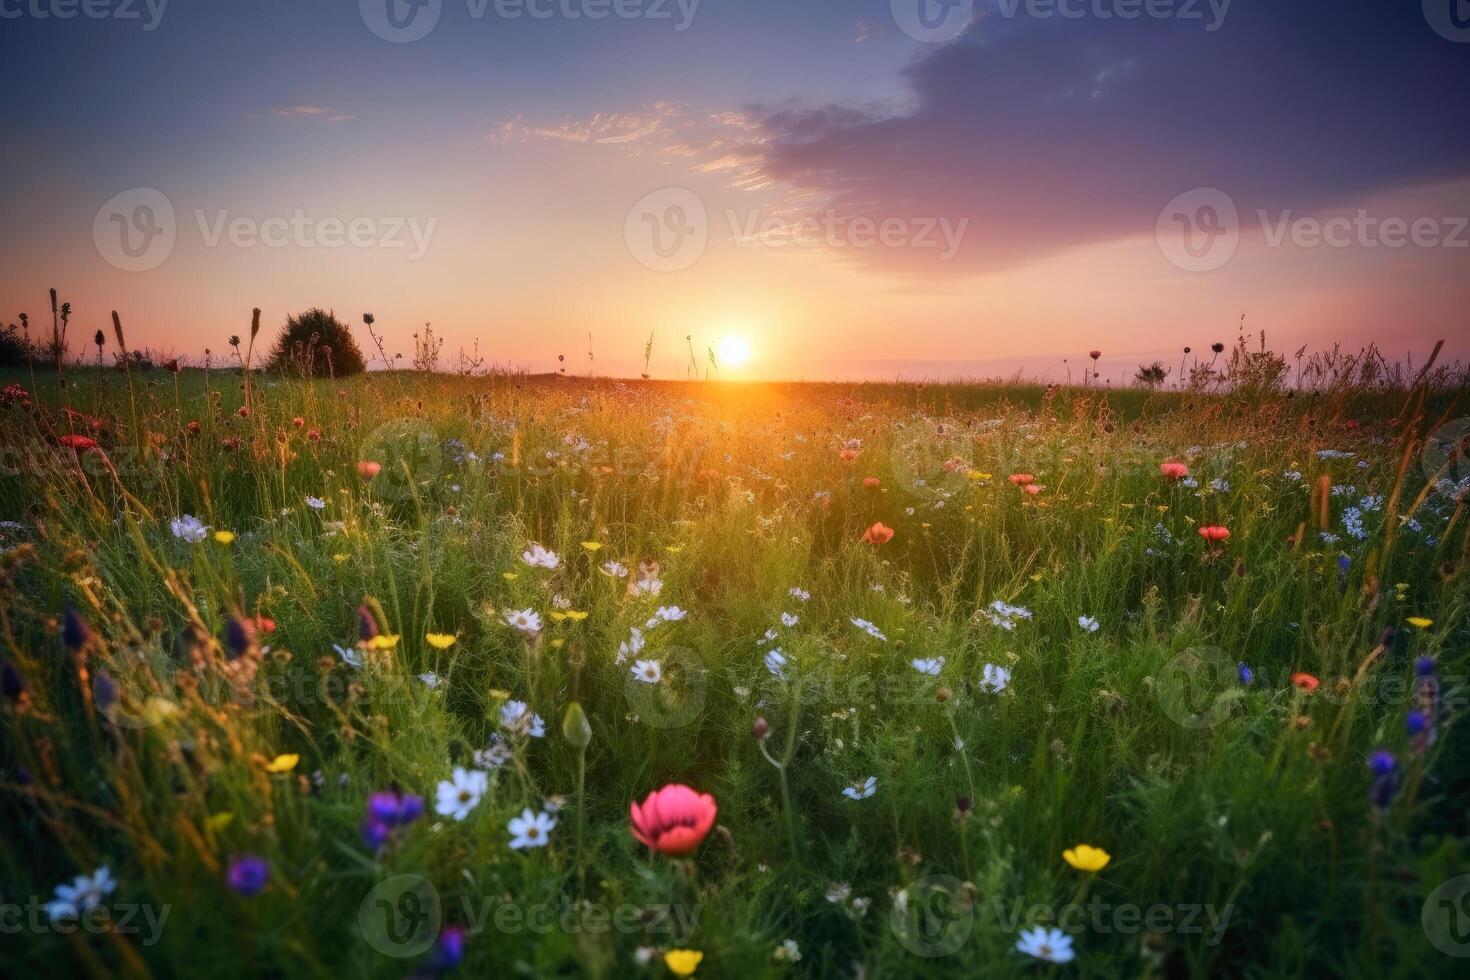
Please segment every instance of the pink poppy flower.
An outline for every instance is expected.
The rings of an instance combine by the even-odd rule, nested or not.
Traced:
[[[636,801],[630,804],[631,831],[638,841],[663,854],[674,857],[685,857],[696,849],[714,825],[717,813],[716,801],[709,793],[701,793],[683,784],[671,784],[649,794],[640,806]]]

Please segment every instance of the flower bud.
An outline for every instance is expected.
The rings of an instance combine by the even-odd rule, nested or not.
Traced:
[[[766,719],[762,716],[758,716],[752,726],[751,731],[752,737],[758,741],[763,741],[769,733],[770,727]]]
[[[580,749],[585,749],[592,739],[592,731],[586,714],[579,702],[573,701],[567,706],[562,723],[562,733],[565,740],[574,747]]]

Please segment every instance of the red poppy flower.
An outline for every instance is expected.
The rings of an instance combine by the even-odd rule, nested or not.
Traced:
[[[637,840],[660,853],[675,857],[687,856],[699,846],[714,824],[717,813],[716,801],[709,793],[701,793],[683,784],[671,784],[649,794],[640,806],[636,801],[630,804],[631,831]]]
[[[858,450],[850,448],[845,448],[839,452],[839,456],[843,461],[850,462],[858,458],[859,454]]]
[[[1009,476],[1008,479],[1013,485],[1022,486],[1034,483],[1035,479],[1034,475],[1029,473],[1016,473]]]
[[[869,476],[863,479],[863,487],[870,489],[876,489],[880,486],[880,482],[878,478]]]
[[[356,465],[358,473],[363,479],[370,480],[377,476],[383,468],[379,462],[368,460],[358,461]]]
[[[1198,532],[1203,539],[1212,544],[1222,543],[1230,538],[1231,533],[1227,527],[1216,525],[1207,525],[1199,528]]]
[[[867,543],[876,545],[886,543],[894,537],[895,531],[881,522],[876,522],[864,532],[862,540]]]
[[[98,444],[95,440],[87,436],[78,434],[67,434],[58,438],[60,444],[77,452],[85,452],[97,448]]]
[[[1291,681],[1298,689],[1308,693],[1315,691],[1319,685],[1319,680],[1314,676],[1308,673],[1302,672],[1298,672],[1291,675]]]
[[[1041,493],[1042,488],[1038,485],[1034,483],[1029,483],[1022,487],[1022,490],[1029,495],[1035,496]]]
[[[1160,472],[1167,478],[1174,481],[1182,480],[1189,475],[1189,470],[1186,464],[1176,461],[1166,461],[1160,464]]]
[[[292,419],[292,423],[295,428],[299,429],[303,427],[305,423],[304,418],[300,417],[295,417]]]

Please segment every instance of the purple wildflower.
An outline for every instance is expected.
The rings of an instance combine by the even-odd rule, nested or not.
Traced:
[[[1397,771],[1397,760],[1389,750],[1380,749],[1372,753],[1369,758],[1369,767],[1375,778],[1370,789],[1370,800],[1375,810],[1381,813],[1387,810],[1398,788]]]
[[[268,883],[270,876],[270,865],[263,857],[251,854],[240,854],[233,859],[228,870],[227,880],[230,888],[243,897],[249,898],[259,893]]]
[[[468,932],[463,926],[446,926],[441,932],[437,941],[433,963],[433,968],[441,972],[457,968],[463,962]]]

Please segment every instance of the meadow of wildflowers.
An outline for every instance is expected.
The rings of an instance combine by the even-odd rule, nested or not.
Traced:
[[[383,373],[334,383],[204,371],[3,376],[0,490],[0,814],[0,971],[8,975],[549,976],[1422,976],[1455,974],[1470,953],[1464,677],[1469,665],[1464,378],[1189,394],[1015,385],[729,385]]]

